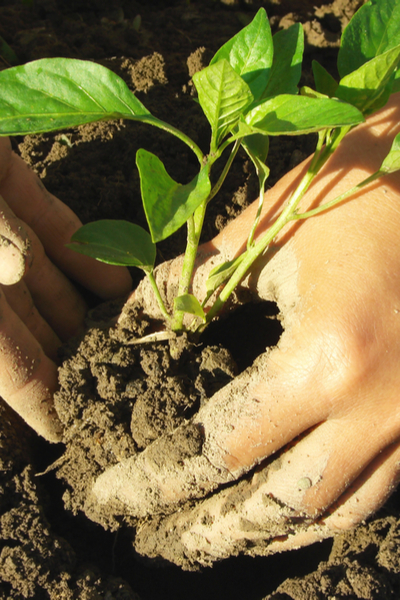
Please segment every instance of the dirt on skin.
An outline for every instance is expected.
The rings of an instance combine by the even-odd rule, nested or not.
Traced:
[[[112,515],[90,515],[110,530],[96,524],[83,513],[87,486],[106,466],[142,449],[163,431],[170,430],[193,414],[207,397],[236,374],[228,352],[220,346],[222,332],[211,343],[214,349],[196,348],[195,360],[188,366],[186,349],[179,360],[169,358],[165,344],[144,351],[129,343],[129,335],[117,340],[113,332],[98,326],[98,315],[94,315],[91,332],[80,344],[76,357],[66,359],[60,372],[64,400],[57,402],[66,425],[66,446],[53,447],[39,439],[2,403],[0,409],[0,599],[119,599],[195,599],[300,600],[334,598],[397,599],[400,594],[400,520],[399,493],[395,494],[377,516],[353,531],[306,549],[269,557],[234,557],[194,574],[164,563],[138,558],[132,544],[147,555],[156,555],[162,543],[157,541],[157,520],[149,523],[155,534],[134,538],[134,528]],[[186,0],[148,2],[121,0],[116,3],[94,0],[71,1],[37,0],[33,4],[5,0],[0,7],[0,34],[16,53],[21,63],[43,57],[62,56],[94,60],[118,72],[150,111],[182,129],[205,150],[210,131],[193,96],[192,74],[207,64],[215,51],[250,20],[261,4],[267,8],[273,31],[302,21],[306,35],[306,67],[303,84],[311,84],[310,63],[315,57],[334,75],[340,32],[361,2],[357,0],[314,1]],[[160,156],[171,176],[185,184],[196,172],[196,161],[185,146],[160,131],[132,123],[113,122],[89,125],[60,133],[13,139],[14,148],[38,173],[49,190],[69,205],[84,222],[102,218],[123,218],[145,225],[134,158],[136,150],[142,146]],[[205,226],[204,239],[209,239],[253,200],[257,192],[257,180],[245,155],[239,155],[221,193],[215,198]],[[270,185],[313,151],[315,141],[310,136],[272,140],[269,161],[271,169]],[[159,246],[159,263],[182,252],[185,232],[179,232]],[[194,454],[201,449],[201,436],[187,435],[180,450]],[[241,370],[250,364],[241,364],[235,346],[241,346],[244,334],[226,342]],[[278,321],[270,313],[265,320],[275,343],[279,334]],[[164,558],[177,562],[178,548],[164,544]],[[161,385],[151,378],[157,371],[166,371]],[[228,366],[221,369],[221,358],[228,358]],[[257,352],[264,350],[265,332]],[[57,468],[41,476],[54,462]],[[140,336],[148,325],[142,320]],[[146,404],[144,391],[153,399]],[[195,564],[186,558],[185,568]],[[72,346],[62,352],[65,359]],[[93,306],[98,300],[87,296]],[[140,277],[133,270],[135,284]],[[218,366],[209,367],[216,357]],[[65,479],[55,478],[55,470]]]

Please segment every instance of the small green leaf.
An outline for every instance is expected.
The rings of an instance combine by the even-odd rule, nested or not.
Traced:
[[[99,261],[114,265],[139,267],[147,273],[153,270],[156,254],[156,248],[147,232],[137,225],[121,220],[100,220],[83,226],[71,237],[71,243],[66,246],[79,253],[92,257]]]
[[[273,37],[274,53],[273,62],[268,83],[261,97],[265,98],[281,94],[298,94],[297,86],[300,80],[304,47],[304,32],[301,24],[297,23],[278,32]]]
[[[317,91],[307,86],[303,86],[300,90],[300,94],[301,96],[305,96],[311,98],[328,98],[328,96],[327,95]]]
[[[246,115],[245,120],[254,132],[260,131],[272,135],[294,135],[313,132],[332,127],[339,127],[349,125],[356,125],[364,120],[363,116],[355,107],[335,99],[311,98],[303,96],[282,95],[265,101],[253,109]]]
[[[346,76],[341,80],[335,94],[335,96],[351,104],[356,107],[366,115],[370,114],[385,105],[392,90],[393,80],[395,72],[400,62],[400,45],[380,55],[363,64],[360,68]]]
[[[209,167],[203,167],[198,174],[190,183],[183,185],[176,182],[170,177],[159,157],[141,148],[136,155],[136,163],[139,171],[143,203],[153,242],[158,242],[170,236],[182,226],[192,215],[198,206],[207,199],[211,189],[211,184],[209,178]]]
[[[3,59],[10,65],[16,65],[20,62],[14,51],[8,44],[4,39],[4,38],[0,36],[0,54]]]
[[[265,163],[268,154],[269,148],[269,139],[267,135],[259,134],[255,134],[244,138],[242,142],[242,145],[252,160],[258,170],[260,165]]]
[[[400,169],[400,133],[395,137],[390,150],[388,154],[385,158],[379,170],[388,174],[396,171]]]
[[[251,23],[243,29],[219,49],[211,61],[210,66],[223,59],[227,60],[236,73],[243,77],[255,99],[260,99],[266,87],[269,77],[269,71],[272,65],[273,57],[273,45],[271,32],[269,23],[265,9],[260,8]]]
[[[400,44],[400,0],[370,0],[357,11],[343,32],[338,58],[338,68],[341,78],[351,73],[376,56],[384,53]]]
[[[212,138],[211,147],[214,152],[230,130],[234,128],[245,108],[251,104],[253,97],[248,86],[224,58],[216,63],[207,67],[193,76],[193,80],[197,89],[200,103],[212,129]]]
[[[189,313],[201,318],[205,323],[205,314],[201,305],[197,299],[193,295],[189,294],[186,294],[179,296],[174,299],[174,307],[175,311],[177,311]]]
[[[324,67],[317,62],[318,61],[312,60],[312,67],[316,89],[319,92],[329,97],[334,97],[338,84],[336,81]]]
[[[244,258],[245,254],[243,253],[238,257],[234,260],[228,261],[212,269],[210,273],[206,282],[206,289],[209,296],[224,283],[228,280],[235,271]]]
[[[88,61],[60,58],[50,58],[35,61],[0,72],[0,135],[19,135],[57,130],[105,119],[116,119],[120,118],[139,119],[150,116],[149,112],[134,95],[120,77],[101,65]]]

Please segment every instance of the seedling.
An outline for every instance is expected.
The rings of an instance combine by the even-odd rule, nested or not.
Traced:
[[[217,315],[235,288],[283,227],[290,221],[309,218],[331,208],[375,179],[400,168],[400,134],[395,138],[392,148],[378,171],[341,196],[310,211],[299,213],[299,203],[312,181],[349,131],[386,104],[390,94],[400,90],[400,0],[372,0],[360,8],[343,33],[338,59],[338,82],[317,62],[312,63],[316,89],[304,87],[298,91],[303,55],[303,29],[298,23],[272,36],[265,9],[260,9],[251,23],[220,48],[208,66],[193,77],[200,104],[211,127],[210,147],[206,155],[187,135],[152,115],[117,75],[96,63],[62,58],[40,60],[0,72],[0,135],[20,135],[58,130],[96,121],[122,118],[139,121],[166,130],[189,146],[199,162],[198,174],[186,185],[172,180],[158,157],[142,148],[137,152],[136,161],[140,176],[142,199],[150,232],[125,221],[103,220],[85,225],[74,234],[68,247],[106,263],[138,267],[145,272],[150,281],[168,326],[175,331],[183,330],[185,312],[195,315],[190,330],[201,329]],[[254,164],[259,180],[259,209],[248,236],[247,248],[239,257],[211,271],[207,284],[207,296],[202,303],[190,293],[196,255],[207,206],[218,192],[240,147],[244,149]],[[269,170],[266,164],[270,136],[316,133],[318,137],[315,152],[307,172],[268,232],[255,242]],[[165,307],[154,277],[156,244],[187,224],[187,242],[178,292],[171,312]],[[212,185],[211,174],[215,163],[223,159],[228,148],[230,152],[218,181]]]

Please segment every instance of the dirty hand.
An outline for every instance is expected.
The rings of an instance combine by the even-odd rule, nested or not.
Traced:
[[[162,554],[173,561],[177,543],[188,562],[204,564],[240,552],[266,554],[308,544],[360,523],[383,503],[398,483],[400,468],[400,172],[374,182],[350,200],[317,217],[288,226],[245,283],[260,298],[277,301],[285,329],[277,346],[259,357],[253,365],[210,399],[191,421],[164,439],[160,438],[139,455],[123,461],[97,478],[93,491],[99,505],[110,503],[117,513],[127,511],[138,518],[159,515],[139,527],[136,548],[146,544],[146,554]],[[394,95],[387,106],[348,136],[307,193],[301,208],[315,207],[353,186],[378,168],[400,126],[400,94]],[[238,253],[244,246],[255,209],[251,207],[202,249],[204,262],[197,272],[196,285],[200,290],[209,267]],[[265,230],[274,213],[280,209],[307,166],[303,162],[268,192],[260,230]],[[185,437],[185,430],[197,432],[197,444],[191,456],[189,444],[179,461],[168,461],[168,448],[176,449]],[[172,282],[175,271],[172,265],[164,267]],[[185,501],[208,496],[204,500],[185,505]]]
[[[52,441],[60,440],[61,426],[53,407],[52,393],[57,389],[57,369],[54,361],[59,344],[80,330],[83,325],[86,308],[84,300],[66,276],[71,277],[104,299],[129,293],[131,285],[130,276],[126,270],[99,263],[66,249],[65,245],[81,223],[70,209],[46,190],[40,180],[12,150],[9,138],[0,138],[0,396],[30,425],[40,434]]]

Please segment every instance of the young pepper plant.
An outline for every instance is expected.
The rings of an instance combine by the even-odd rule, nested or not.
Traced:
[[[152,115],[117,75],[95,63],[69,59],[43,59],[0,72],[0,135],[17,135],[57,130],[100,120],[128,118],[164,129],[181,140],[193,151],[199,162],[198,174],[189,183],[181,184],[173,180],[158,157],[142,148],[137,152],[136,163],[139,171],[142,199],[150,232],[128,222],[104,220],[85,225],[74,234],[68,247],[107,263],[140,267],[149,278],[166,321],[173,330],[182,330],[185,312],[200,317],[200,329],[216,315],[257,258],[263,253],[280,230],[291,220],[308,218],[332,207],[377,177],[400,168],[400,136],[396,139],[389,154],[376,173],[342,196],[311,211],[298,213],[299,203],[314,178],[348,132],[385,104],[391,93],[400,90],[400,0],[371,0],[356,13],[343,34],[338,59],[340,81],[336,82],[318,62],[313,64],[315,90],[305,87],[298,93],[303,51],[303,29],[297,24],[272,36],[265,9],[260,9],[251,23],[220,48],[208,66],[193,76],[199,102],[210,125],[211,135],[209,150],[206,154],[184,133]],[[247,248],[241,256],[214,269],[207,282],[207,295],[202,304],[190,294],[196,255],[207,205],[218,192],[240,147],[245,150],[254,164],[259,180],[259,207],[248,237]],[[257,240],[257,231],[269,169],[266,165],[270,136],[307,134],[318,133],[316,150],[307,172],[269,231]],[[187,242],[178,292],[172,312],[165,307],[154,277],[156,244],[174,233],[187,224]],[[212,184],[213,165],[220,160],[226,161],[218,180]],[[193,327],[199,326],[196,318]]]

